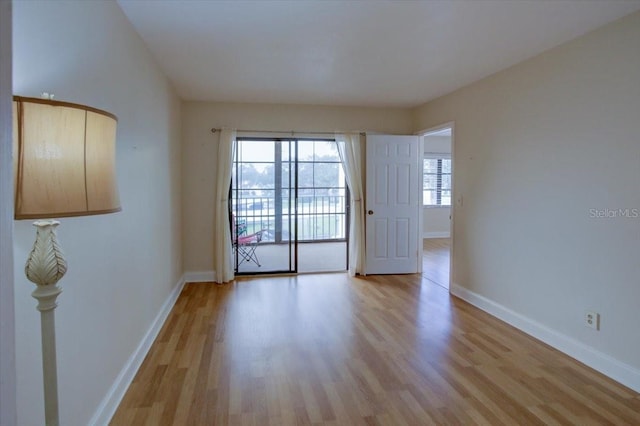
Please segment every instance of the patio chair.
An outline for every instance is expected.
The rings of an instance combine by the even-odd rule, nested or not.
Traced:
[[[264,229],[248,235],[246,235],[247,229],[246,223],[242,222],[236,223],[234,215],[233,220],[233,226],[235,233],[235,238],[233,242],[233,245],[237,255],[238,261],[238,266],[247,260],[255,263],[259,268],[261,265],[258,258],[256,252],[258,245],[262,240]]]

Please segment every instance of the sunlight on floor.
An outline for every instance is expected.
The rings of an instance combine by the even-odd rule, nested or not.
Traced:
[[[423,245],[424,249],[423,256],[423,277],[436,284],[447,289],[449,288],[450,254],[450,238],[434,238],[432,239],[423,239]]]

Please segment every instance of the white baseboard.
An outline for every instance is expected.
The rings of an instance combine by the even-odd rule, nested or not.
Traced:
[[[215,279],[215,271],[211,270],[212,271],[188,271],[183,274],[185,284],[186,283],[195,282],[213,282]]]
[[[127,361],[121,370],[113,384],[99,405],[91,419],[89,425],[95,426],[108,424],[116,410],[128,388],[133,380],[138,370],[180,294],[185,284],[185,275],[183,275],[169,295],[159,312],[139,344]]]
[[[450,232],[446,231],[444,232],[424,232],[423,235],[423,239],[434,238],[449,238],[450,236]]]
[[[578,341],[573,338],[558,332],[505,307],[487,298],[454,283],[449,291],[456,296],[543,342],[583,363],[588,366],[635,391],[640,393],[640,370],[599,351]]]

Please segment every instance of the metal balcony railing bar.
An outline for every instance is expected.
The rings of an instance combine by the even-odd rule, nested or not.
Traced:
[[[329,241],[345,239],[346,219],[345,197],[337,195],[328,195],[324,196],[302,196],[298,198],[298,241]],[[257,231],[264,230],[263,242],[275,242],[288,241],[291,234],[290,230],[293,225],[294,208],[293,201],[284,200],[282,204],[281,215],[276,215],[274,198],[268,197],[248,197],[233,200],[232,205],[237,223],[245,223],[249,234]],[[282,224],[282,235],[277,236],[275,232],[277,220]]]

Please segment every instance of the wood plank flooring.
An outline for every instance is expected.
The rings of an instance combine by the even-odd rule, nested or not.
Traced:
[[[423,425],[431,424],[532,425],[553,424],[598,425],[640,425],[640,395],[522,333],[458,299],[420,275],[350,278],[344,273],[243,279],[229,285],[187,284],[110,424],[115,425]]]
[[[430,238],[428,239],[423,239],[423,252],[422,273],[423,277],[448,290],[450,281],[450,238]]]

